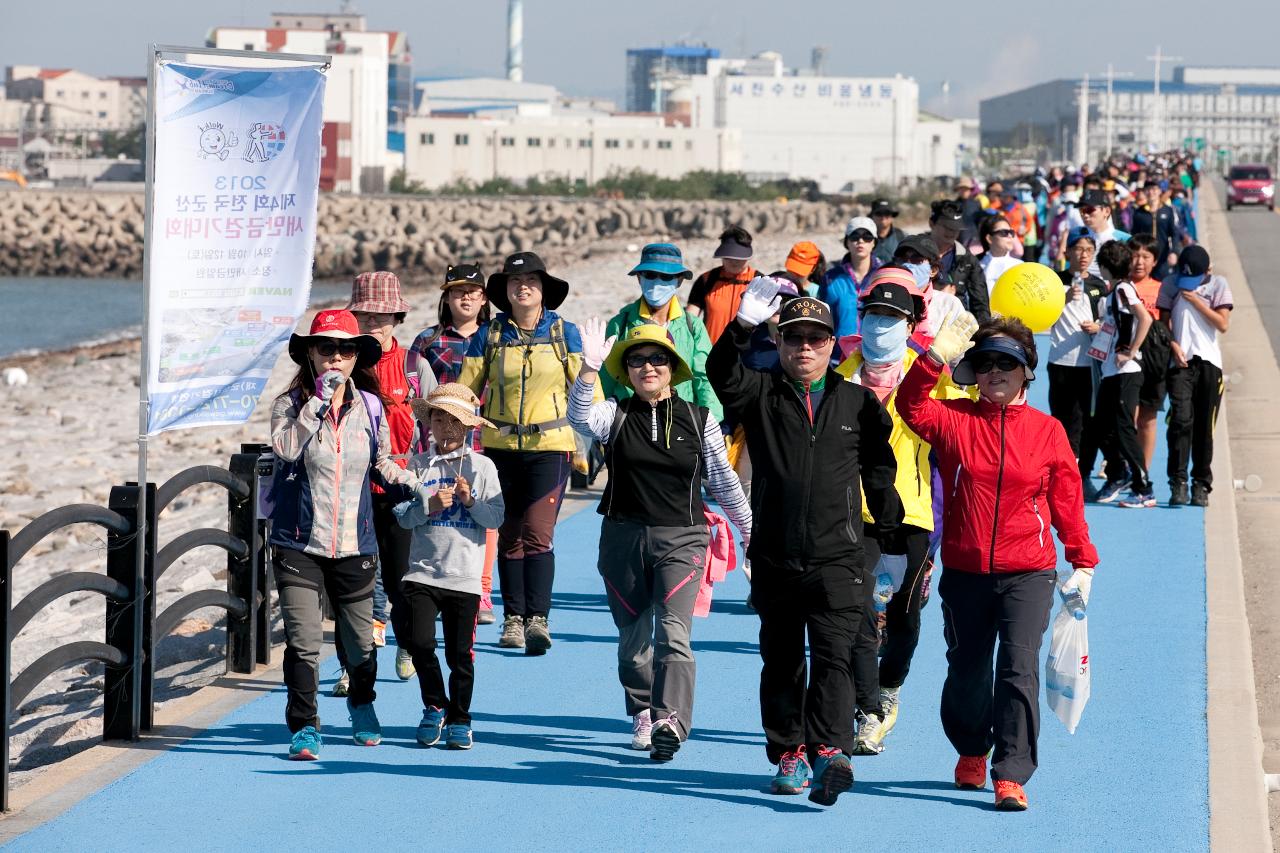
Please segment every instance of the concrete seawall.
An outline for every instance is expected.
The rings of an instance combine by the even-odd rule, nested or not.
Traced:
[[[584,252],[600,239],[683,239],[713,237],[729,224],[739,224],[756,234],[784,232],[839,236],[849,216],[866,212],[857,205],[814,202],[744,202],[521,198],[444,198],[322,195],[320,199],[314,276],[319,279],[344,277],[372,268],[391,269],[410,279],[438,275],[447,263],[466,260],[492,266],[514,251],[535,250],[554,256]],[[139,193],[28,191],[0,193],[0,277],[17,275],[140,278],[143,250],[143,196]],[[923,211],[903,211],[908,219],[923,220]]]

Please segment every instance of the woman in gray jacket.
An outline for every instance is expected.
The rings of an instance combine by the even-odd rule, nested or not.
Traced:
[[[381,729],[373,706],[376,660],[372,634],[372,598],[378,549],[372,522],[371,476],[417,490],[420,480],[391,460],[391,444],[373,367],[381,357],[381,346],[374,337],[360,334],[357,322],[349,311],[328,310],[317,313],[308,336],[292,335],[288,353],[300,367],[288,390],[276,399],[272,408],[271,443],[277,461],[271,486],[273,565],[286,631],[284,680],[287,690],[286,721],[292,734],[289,758],[297,760],[316,760],[322,743],[316,699],[322,638],[321,588],[334,608],[338,635],[350,677],[349,707],[355,743],[370,746],[380,743]]]

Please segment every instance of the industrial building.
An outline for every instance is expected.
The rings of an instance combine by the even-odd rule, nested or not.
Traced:
[[[323,108],[323,126],[320,189],[344,192],[385,192],[391,174],[401,166],[402,155],[389,149],[389,127],[403,123],[413,101],[406,39],[402,33],[366,30],[362,16],[275,13],[273,23],[286,25],[267,28],[218,27],[209,34],[208,46],[223,49],[331,55]],[[392,92],[401,103],[392,103]]]
[[[666,95],[673,88],[672,83],[684,77],[706,73],[708,60],[719,58],[719,50],[705,46],[676,45],[667,47],[630,49],[626,51],[626,84],[625,109],[629,112],[663,112],[667,110]]]
[[[790,178],[815,180],[824,192],[848,192],[878,185],[899,186],[917,179],[957,175],[962,148],[962,124],[933,115],[921,120],[918,83],[901,75],[875,78],[822,76],[817,69],[787,69],[780,55],[770,52],[748,59],[708,59],[706,74],[691,75],[668,96],[672,113],[687,113],[693,129],[739,128],[742,135],[742,167],[749,177],[760,180]]]
[[[1171,80],[1089,79],[1086,92],[1085,79],[1059,79],[981,101],[980,108],[980,134],[982,149],[1004,149],[1041,160],[1086,162],[1109,152],[1184,146],[1237,162],[1271,160],[1280,132],[1280,68],[1176,67]]]

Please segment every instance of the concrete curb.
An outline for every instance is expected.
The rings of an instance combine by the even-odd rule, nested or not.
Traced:
[[[1231,452],[1217,454],[1214,480],[1227,485],[1211,503],[1205,515],[1206,573],[1208,620],[1207,644],[1210,836],[1211,849],[1225,851],[1273,851],[1262,761],[1263,745],[1257,710],[1251,638],[1244,593],[1244,573],[1238,545],[1238,529]],[[1236,305],[1231,333],[1223,339],[1228,364],[1236,363],[1229,340],[1237,347],[1248,345],[1245,339],[1259,336],[1264,346],[1268,342],[1254,309],[1251,324],[1240,323],[1239,309],[1252,307],[1253,299],[1214,186],[1208,178],[1201,184],[1206,217],[1203,241],[1211,247],[1214,269],[1230,281]],[[1230,447],[1227,411],[1232,408],[1225,402],[1220,412],[1216,439],[1220,447]]]

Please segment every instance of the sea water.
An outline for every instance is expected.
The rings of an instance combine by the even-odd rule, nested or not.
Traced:
[[[140,281],[72,278],[0,278],[0,358],[30,351],[61,350],[89,343],[139,336],[142,324],[142,285]],[[311,302],[338,300],[348,293],[349,283],[318,282],[312,287]]]

